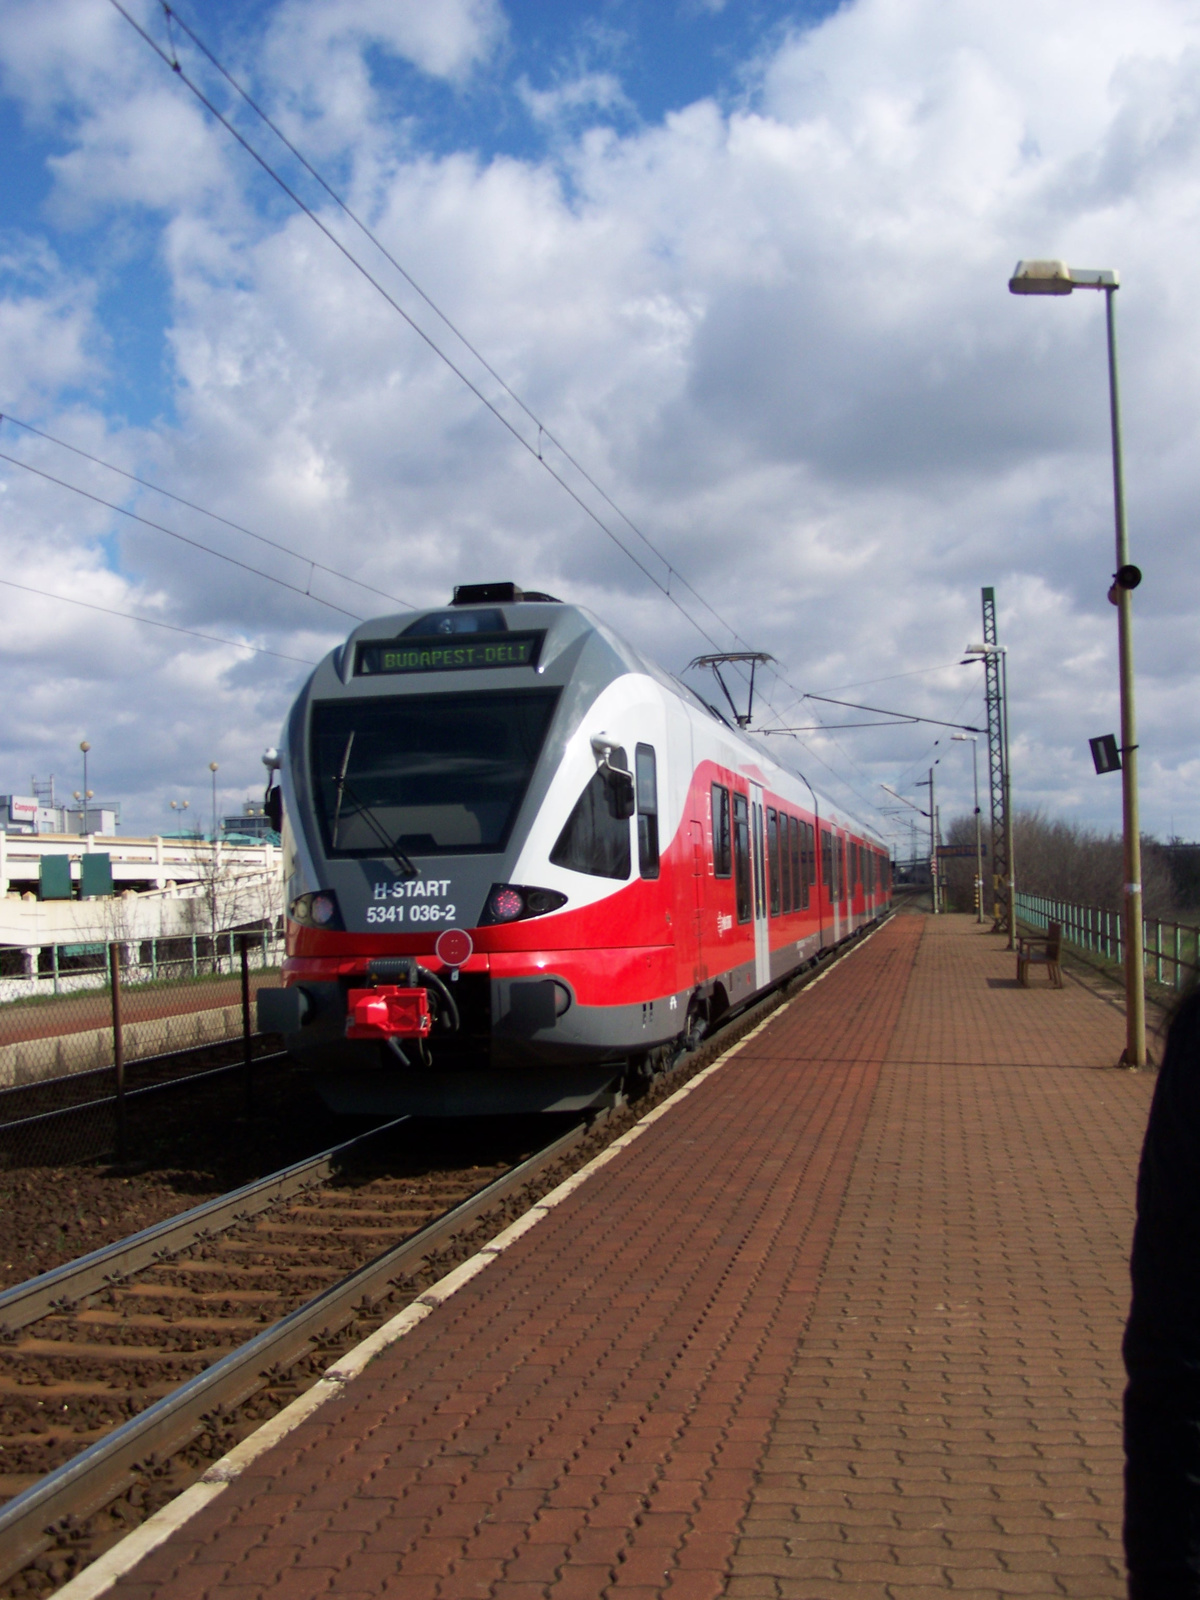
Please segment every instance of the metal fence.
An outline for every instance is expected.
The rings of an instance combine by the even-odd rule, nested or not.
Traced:
[[[155,940],[153,944],[188,948],[147,950],[116,941],[78,954],[88,965],[73,972],[70,991],[36,980],[36,992],[0,1004],[0,1159],[13,1159],[12,1150],[33,1143],[45,1158],[59,1150],[64,1160],[114,1150],[119,1159],[129,1155],[127,1102],[185,1078],[192,1081],[242,1065],[249,1100],[255,1055],[263,1043],[254,1026],[251,977],[265,976],[279,956],[278,941],[271,933],[220,934],[217,940]]]
[[[1065,942],[1120,965],[1125,959],[1124,918],[1122,913],[1017,892],[1015,899],[1018,918],[1043,930],[1052,922],[1060,923]],[[1172,990],[1181,990],[1200,970],[1200,927],[1166,920],[1145,918],[1142,925],[1146,977]]]

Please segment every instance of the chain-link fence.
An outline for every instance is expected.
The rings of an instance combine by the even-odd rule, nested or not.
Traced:
[[[278,970],[283,939],[267,929],[216,935],[52,947],[44,971],[32,977],[0,979],[0,1162],[71,1161],[111,1152],[121,1161],[137,1154],[131,1143],[130,1114],[148,1095],[158,1101],[169,1086],[197,1085],[241,1070],[247,1099],[252,1095],[254,1057],[278,1044],[254,1033],[253,990]]]

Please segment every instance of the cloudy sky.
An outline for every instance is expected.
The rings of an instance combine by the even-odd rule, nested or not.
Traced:
[[[1200,502],[1200,348],[1193,333],[1200,245],[1200,3],[1187,0],[850,0],[839,7],[753,0],[179,0],[174,10],[372,231],[402,272],[346,218],[159,5],[123,0],[178,76],[107,0],[0,0],[0,413],[0,511],[1,789],[27,793],[32,775],[79,787],[78,740],[91,739],[91,786],[124,802],[127,832],[170,828],[173,797],[207,814],[212,759],[224,809],[261,790],[261,756],[307,669],[357,617],[447,599],[454,582],[506,577],[592,606],[676,672],[702,649],[749,645],[775,655],[763,723],[809,730],[855,717],[805,694],[838,697],[954,721],[982,722],[981,670],[958,661],[979,632],[980,586],[995,585],[1009,669],[1017,801],[1108,828],[1119,824],[1119,779],[1093,775],[1086,739],[1117,729],[1111,480],[1102,296],[1018,300],[1005,287],[1019,256],[1117,268],[1131,549],[1147,575],[1136,601],[1144,824],[1161,836],[1200,837],[1194,509]],[[970,804],[970,751],[937,728],[908,726],[778,737],[813,783],[886,831],[900,828],[881,782],[907,793],[935,758],[944,816]],[[186,76],[278,172],[379,287],[301,212],[189,91]],[[121,478],[112,466],[150,481],[250,534]]]

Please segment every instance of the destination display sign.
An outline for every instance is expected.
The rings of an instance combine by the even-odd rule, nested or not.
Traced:
[[[545,632],[534,631],[450,636],[444,638],[408,638],[396,640],[359,643],[355,670],[357,675],[407,674],[452,671],[481,670],[536,666]]]

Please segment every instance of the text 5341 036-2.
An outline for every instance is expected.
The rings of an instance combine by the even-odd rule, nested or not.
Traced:
[[[438,905],[425,902],[405,903],[401,902],[384,905],[372,905],[367,908],[366,919],[369,924],[400,924],[406,922],[413,924],[433,924],[454,922],[457,913],[455,904]]]

